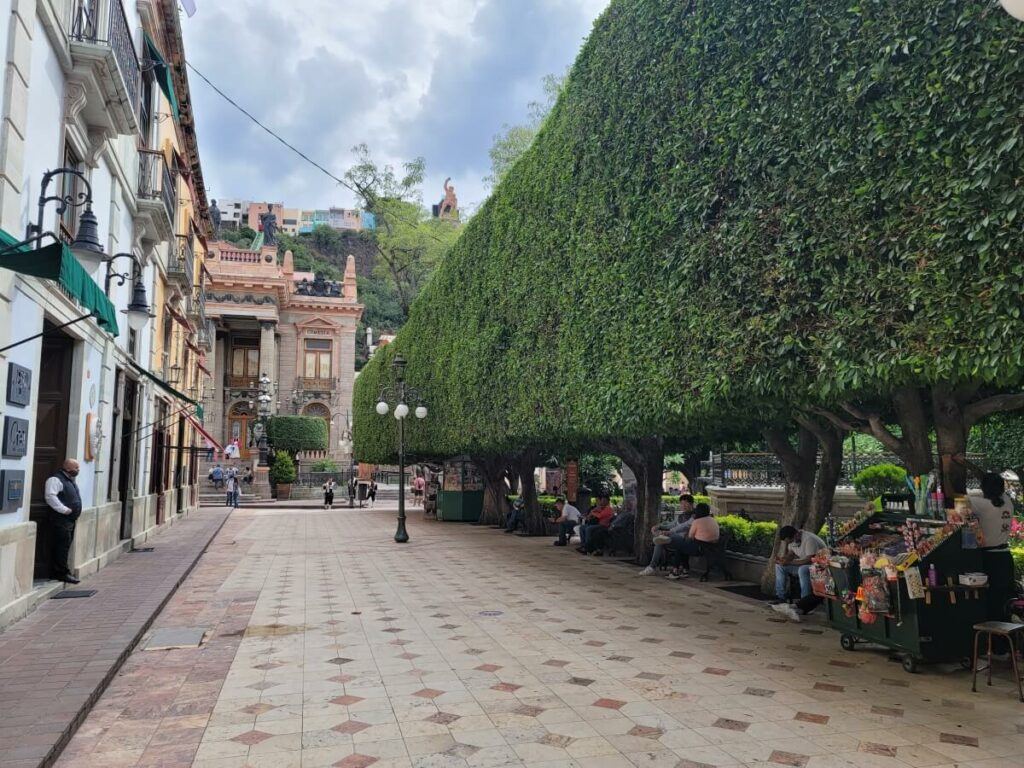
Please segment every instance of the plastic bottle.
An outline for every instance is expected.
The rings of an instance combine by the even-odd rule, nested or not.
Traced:
[[[928,585],[933,588],[938,586],[938,575],[934,563],[929,566],[929,569],[927,579]]]

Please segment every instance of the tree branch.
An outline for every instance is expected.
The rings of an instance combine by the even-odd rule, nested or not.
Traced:
[[[788,435],[778,429],[769,429],[764,432],[765,439],[770,449],[777,455],[784,466],[787,474],[791,476],[798,474],[802,463],[802,459],[798,452],[790,444]]]
[[[859,428],[859,430],[874,437],[894,454],[902,455],[904,451],[904,443],[889,430],[880,415],[875,412],[866,412],[851,403],[845,402],[841,404],[845,410],[859,420],[867,422],[868,429]]]
[[[983,418],[997,412],[1016,410],[1024,408],[1024,393],[1017,394],[1005,394],[988,397],[965,406],[963,410],[965,425],[968,430]]]
[[[857,426],[843,419],[838,415],[828,410],[812,406],[807,409],[813,413],[826,419],[839,429],[852,432],[866,432],[866,429]]]
[[[842,440],[842,434],[849,430],[839,428],[840,433],[838,434],[834,431],[830,432],[828,428],[806,414],[800,413],[796,413],[793,418],[799,425],[813,434],[823,448],[827,448],[830,444],[836,440]]]

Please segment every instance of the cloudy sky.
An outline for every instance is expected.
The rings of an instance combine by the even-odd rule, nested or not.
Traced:
[[[378,160],[395,163],[421,155],[427,160],[426,203],[441,199],[443,178],[451,175],[462,205],[478,205],[487,195],[488,148],[504,124],[525,121],[528,102],[540,96],[543,75],[562,72],[570,65],[607,0],[329,0],[198,0],[198,13],[191,19],[182,17],[187,56],[194,66],[266,124],[340,177],[352,163],[351,147],[366,142]],[[190,80],[206,182],[212,197],[278,201],[304,208],[354,204],[353,195],[299,159],[246,119],[192,73]]]

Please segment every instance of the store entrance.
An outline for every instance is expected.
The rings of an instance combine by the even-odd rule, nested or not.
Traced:
[[[44,333],[38,370],[39,388],[37,405],[30,512],[30,520],[37,523],[35,575],[39,579],[49,576],[50,529],[47,521],[49,509],[44,497],[45,481],[57,471],[68,456],[68,428],[71,400],[71,375],[73,359],[74,341],[66,335],[56,330],[54,325],[47,321],[44,325]]]

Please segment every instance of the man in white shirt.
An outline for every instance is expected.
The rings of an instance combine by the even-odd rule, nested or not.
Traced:
[[[554,521],[559,527],[559,538],[554,543],[555,546],[567,546],[568,542],[572,535],[574,530],[580,519],[580,511],[574,506],[568,503],[565,498],[560,497],[556,500],[555,507],[560,516]]]
[[[798,576],[802,600],[809,597],[812,592],[810,574],[812,556],[826,547],[825,542],[812,532],[804,530],[798,530],[792,526],[783,526],[779,532],[779,540],[783,550],[777,558],[775,566],[775,583],[776,599],[772,604],[777,611],[796,621],[800,621],[798,612],[787,601],[789,575],[793,574]]]
[[[77,460],[68,458],[64,461],[62,468],[47,480],[44,487],[44,498],[50,509],[49,517],[50,539],[50,569],[52,578],[72,584],[80,583],[79,579],[72,575],[68,566],[68,559],[74,536],[76,522],[82,511],[82,501],[75,479],[79,473],[79,464]]]

